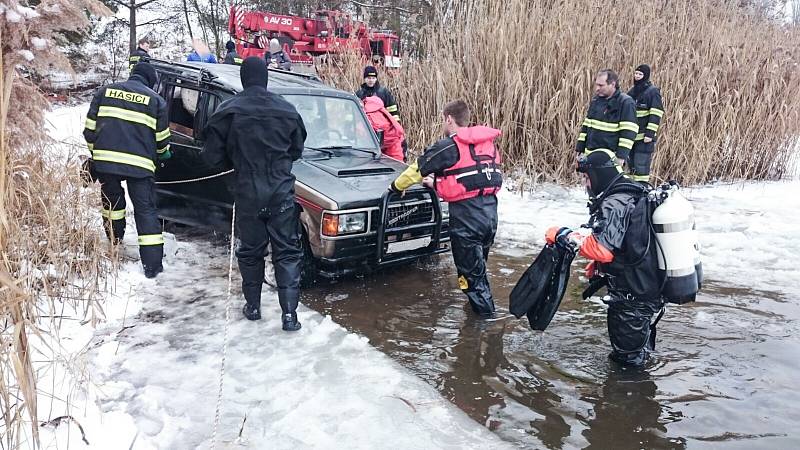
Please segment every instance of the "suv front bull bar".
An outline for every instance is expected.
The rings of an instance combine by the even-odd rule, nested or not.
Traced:
[[[387,224],[389,206],[392,198],[401,196],[391,191],[385,192],[382,197],[380,211],[380,224],[377,230],[377,263],[382,263],[386,255],[384,249],[387,245],[385,238],[387,234],[399,233],[401,236],[403,232],[429,227],[433,225],[433,232],[431,236],[431,242],[425,247],[429,252],[436,253],[439,247],[442,227],[442,218],[441,205],[437,193],[431,188],[425,187],[423,191],[427,193],[431,201],[434,214],[434,224],[429,223],[415,224],[392,228],[387,228]]]

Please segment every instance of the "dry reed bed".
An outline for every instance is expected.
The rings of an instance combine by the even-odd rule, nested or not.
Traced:
[[[416,151],[439,135],[439,112],[446,101],[463,97],[474,109],[475,120],[504,130],[502,144],[508,165],[540,180],[570,181],[573,177],[572,160],[577,132],[593,92],[594,73],[605,66],[620,72],[624,89],[631,87],[633,67],[648,62],[653,69],[653,81],[662,88],[666,109],[654,163],[655,174],[663,178],[676,178],[689,185],[717,179],[775,179],[791,168],[800,127],[800,32],[796,27],[775,23],[723,1],[678,2],[643,0],[634,4],[622,2],[475,0],[458,4],[458,10],[442,20],[446,27],[433,26],[424,34],[426,54],[417,58],[407,58],[403,69],[383,79],[397,95],[412,149]],[[361,75],[356,63],[344,77],[334,80],[341,87],[352,89]]]
[[[5,12],[14,11],[18,13],[13,20],[0,20],[0,250],[0,410],[3,415],[0,425],[0,447],[12,449],[24,444],[32,449],[39,445],[39,419],[49,420],[52,409],[37,406],[37,398],[50,398],[58,402],[70,400],[53,391],[53,386],[41,386],[38,382],[45,373],[53,374],[57,366],[71,365],[58,343],[60,324],[65,311],[82,320],[93,321],[103,312],[97,302],[99,287],[113,267],[99,230],[97,217],[88,206],[98,204],[97,188],[83,189],[78,178],[76,153],[66,154],[47,139],[44,123],[44,113],[48,106],[45,98],[26,77],[32,71],[44,72],[57,68],[69,70],[67,58],[55,44],[59,32],[84,30],[89,24],[87,13],[97,15],[110,14],[109,10],[95,0],[46,0],[39,2],[21,2],[17,0],[0,0]]]

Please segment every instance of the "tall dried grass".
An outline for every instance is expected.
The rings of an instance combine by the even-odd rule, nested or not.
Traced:
[[[105,14],[109,10],[94,0],[45,0],[34,2],[3,0],[0,4],[4,16],[0,24],[0,246],[0,377],[0,409],[4,417],[0,424],[0,444],[4,448],[16,448],[22,443],[34,448],[39,445],[37,397],[49,393],[36,384],[41,371],[50,369],[31,362],[32,354],[56,354],[56,349],[33,348],[58,333],[60,312],[67,304],[83,312],[90,321],[99,306],[94,302],[102,277],[110,268],[100,244],[95,220],[90,219],[86,207],[91,192],[83,189],[77,175],[77,155],[51,154],[44,126],[44,112],[48,107],[47,101],[26,76],[33,71],[70,66],[55,44],[55,34],[68,30],[80,30],[88,25],[86,13]]]
[[[623,87],[631,87],[633,67],[646,62],[653,68],[653,81],[661,88],[666,108],[653,165],[655,175],[692,184],[718,179],[775,179],[791,168],[800,130],[800,28],[778,23],[726,0],[609,2],[505,0],[472,0],[462,2],[441,21],[446,27],[431,26],[424,35],[424,56],[406,61],[403,69],[384,80],[398,97],[411,147],[417,151],[439,134],[439,112],[446,101],[462,97],[473,107],[475,120],[503,129],[502,145],[509,165],[541,180],[571,180],[573,151],[578,129],[592,95],[594,76],[598,69],[608,67],[621,73]],[[332,82],[352,90],[352,79],[360,77],[360,68],[352,67],[350,75]]]

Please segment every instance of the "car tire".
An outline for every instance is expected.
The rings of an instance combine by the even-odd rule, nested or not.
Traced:
[[[317,262],[311,250],[309,240],[307,233],[303,230],[301,238],[301,246],[303,253],[303,258],[301,268],[300,288],[309,288],[316,284],[318,276]]]

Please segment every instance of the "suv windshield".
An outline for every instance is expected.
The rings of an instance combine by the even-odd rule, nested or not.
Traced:
[[[307,138],[304,145],[311,148],[340,147],[349,147],[372,150],[380,153],[372,134],[371,130],[357,103],[350,99],[308,95],[288,95],[284,94],[283,97],[294,106],[302,117],[307,131]]]

